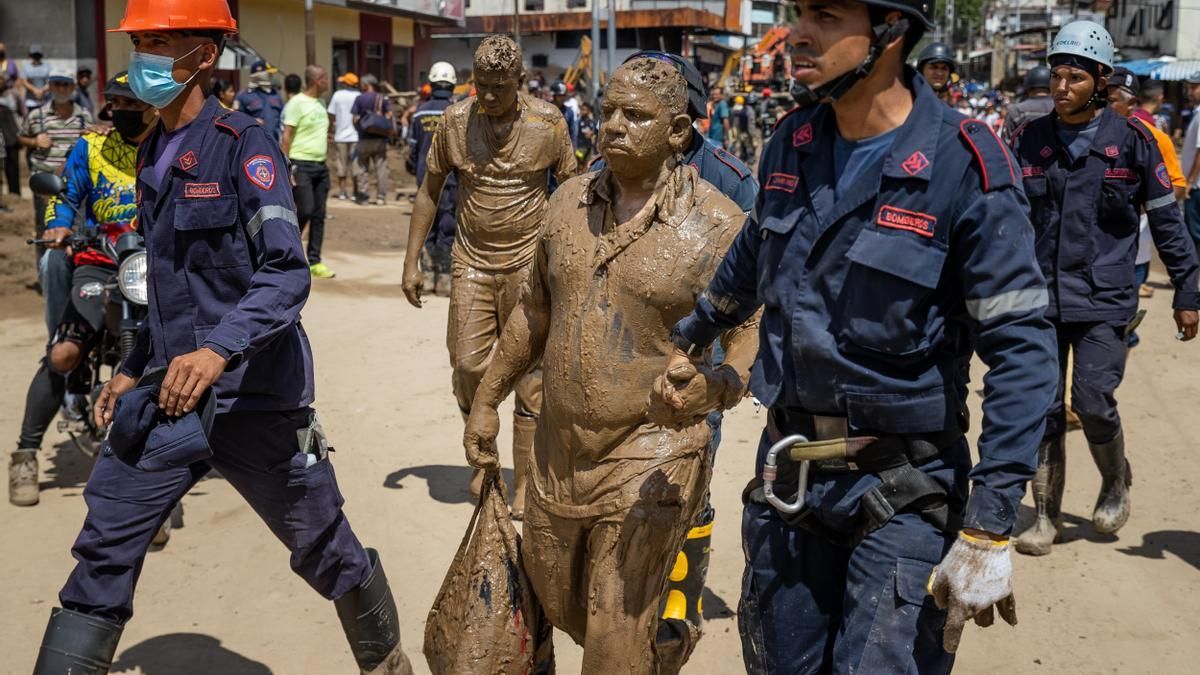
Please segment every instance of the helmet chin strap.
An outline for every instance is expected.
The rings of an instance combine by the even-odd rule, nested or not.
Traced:
[[[857,68],[836,77],[830,81],[813,88],[793,80],[789,91],[799,107],[806,107],[826,100],[835,101],[842,97],[856,84],[870,74],[877,61],[888,45],[905,34],[909,28],[909,20],[903,16],[893,24],[880,24],[873,27],[874,39],[867,56]]]

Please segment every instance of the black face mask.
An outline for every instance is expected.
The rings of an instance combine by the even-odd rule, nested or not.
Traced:
[[[0,60],[2,60],[6,59],[7,55],[8,54],[4,51],[0,51]]]
[[[126,140],[132,143],[134,139],[141,135],[149,125],[144,119],[144,111],[138,110],[111,110],[111,116],[113,125],[117,132]]]

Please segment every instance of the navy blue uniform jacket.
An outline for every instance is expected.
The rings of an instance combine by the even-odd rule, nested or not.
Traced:
[[[763,307],[759,353],[751,375],[751,391],[766,406],[798,408],[814,414],[847,416],[852,433],[937,433],[959,424],[963,387],[961,365],[972,341],[986,365],[984,419],[964,526],[999,533],[1010,532],[1027,481],[1033,474],[1045,416],[1057,384],[1053,331],[1043,315],[1047,300],[1045,284],[1034,254],[1034,240],[1017,168],[1009,151],[983,123],[964,118],[941,103],[919,75],[908,69],[908,85],[914,92],[914,108],[882,163],[865,170],[838,202],[834,200],[833,148],[836,119],[828,104],[798,110],[782,120],[765,148],[758,177],[762,187],[754,212],[693,312],[675,327],[687,341],[704,346]],[[877,478],[867,475],[856,486],[864,492]]]

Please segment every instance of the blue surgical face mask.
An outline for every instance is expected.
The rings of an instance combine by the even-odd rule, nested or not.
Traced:
[[[187,81],[180,83],[175,81],[173,75],[174,64],[199,49],[203,45],[199,45],[194,49],[177,59],[169,57],[139,52],[132,53],[128,70],[128,81],[135,96],[155,108],[162,109],[173,101],[199,72],[194,73]]]

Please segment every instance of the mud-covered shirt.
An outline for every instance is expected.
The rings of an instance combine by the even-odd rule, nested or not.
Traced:
[[[531,98],[522,93],[518,97],[519,115],[506,138],[497,138],[487,117],[481,113],[474,96],[445,109],[442,127],[434,137],[428,156],[426,171],[442,177],[456,170],[458,179],[457,201],[458,233],[453,248],[453,259],[474,268],[491,272],[508,272],[528,264],[532,258],[548,202],[550,175],[562,183],[575,173],[576,161],[565,121],[559,110],[550,103]]]

